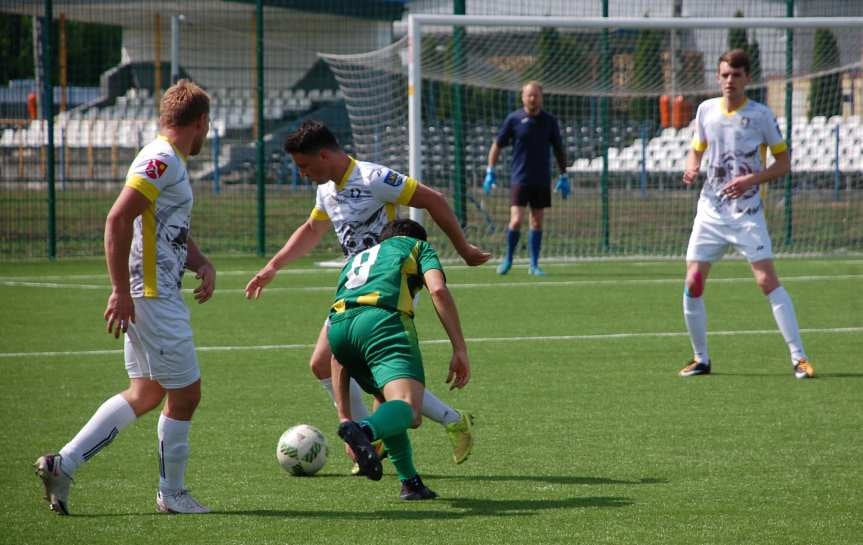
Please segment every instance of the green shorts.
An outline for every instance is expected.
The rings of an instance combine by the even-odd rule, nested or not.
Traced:
[[[391,381],[402,378],[410,378],[425,384],[423,365],[413,320],[399,312],[371,306],[364,306],[350,309],[343,313],[330,315],[328,338],[333,355],[366,392],[374,394],[381,392],[384,385]]]

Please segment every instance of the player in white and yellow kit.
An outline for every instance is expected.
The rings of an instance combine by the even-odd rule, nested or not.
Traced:
[[[124,332],[126,370],[130,379],[129,388],[105,401],[78,434],[57,453],[41,456],[36,463],[37,472],[43,481],[51,510],[67,515],[69,485],[77,468],[109,444],[119,432],[140,416],[157,407],[167,397],[158,422],[158,450],[160,462],[160,483],[156,498],[157,511],[172,513],[207,513],[209,509],[199,504],[187,491],[184,484],[185,469],[189,454],[189,430],[191,418],[200,399],[200,374],[189,319],[189,312],[179,290],[184,269],[195,271],[202,284],[193,291],[197,302],[202,303],[211,298],[215,285],[215,269],[189,236],[193,196],[186,164],[187,157],[199,154],[209,128],[209,97],[200,87],[183,79],[164,93],[160,106],[160,136],[140,151],[129,169],[124,187],[108,215],[105,231],[105,251],[112,287],[105,314],[108,332],[116,337]]]
[[[411,178],[381,165],[356,160],[345,153],[327,127],[316,121],[306,121],[287,138],[285,146],[303,175],[318,185],[315,205],[308,220],[295,231],[284,246],[246,285],[247,298],[256,298],[282,267],[307,253],[317,245],[332,224],[347,259],[377,244],[384,225],[396,217],[396,206],[403,205],[425,209],[450,240],[468,265],[479,265],[487,261],[490,255],[467,242],[456,217],[441,194]],[[463,463],[472,449],[471,416],[452,409],[426,389],[423,408],[423,415],[445,426],[453,446],[454,463]],[[320,332],[310,363],[312,371],[332,397],[333,393],[330,362],[332,355],[327,339],[326,323]],[[353,418],[362,418],[368,415],[359,386],[351,381],[351,408]]]
[[[795,377],[803,379],[814,377],[814,371],[805,354],[792,302],[788,293],[780,283],[774,267],[772,249],[758,186],[785,175],[790,169],[787,149],[772,111],[764,105],[747,99],[743,91],[750,80],[750,61],[747,53],[739,49],[726,52],[719,58],[718,79],[723,96],[703,102],[698,108],[696,118],[696,132],[686,164],[683,180],[688,186],[697,180],[703,155],[707,157],[707,175],[700,196],[687,252],[687,273],[683,304],[684,316],[694,353],[692,360],[678,373],[682,376],[710,374],[711,362],[707,349],[706,314],[702,296],[711,265],[722,257],[731,245],[748,260],[759,287],[768,298],[777,324],[789,348]],[[766,151],[769,147],[774,159],[773,164],[766,168]]]

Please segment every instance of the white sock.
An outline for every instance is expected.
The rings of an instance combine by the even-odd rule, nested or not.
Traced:
[[[189,433],[191,421],[176,420],[160,414],[157,430],[159,442],[160,472],[160,490],[163,495],[175,494],[184,487],[185,470],[189,456]]]
[[[351,378],[350,381],[349,392],[351,408],[351,416],[352,420],[356,420],[368,417],[369,415],[368,409],[363,400],[363,391],[355,380]],[[324,379],[320,379],[320,383],[329,394],[335,406],[335,399],[331,377]]]
[[[461,417],[460,413],[444,403],[431,392],[425,388],[422,409],[422,414],[434,421],[444,425],[459,421]]]
[[[794,362],[802,358],[806,358],[802,342],[793,304],[789,295],[783,286],[780,286],[768,294],[768,299],[771,305],[774,317],[778,327],[790,351],[792,360]]]
[[[710,361],[707,346],[707,315],[702,297],[693,298],[684,293],[683,296],[683,312],[695,359],[700,362],[706,363]]]
[[[133,409],[121,394],[117,394],[103,403],[76,436],[61,449],[59,453],[62,457],[62,470],[71,477],[77,468],[112,442],[118,433],[136,419]]]

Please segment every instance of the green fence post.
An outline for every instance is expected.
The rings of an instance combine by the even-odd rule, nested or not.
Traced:
[[[455,26],[453,36],[453,58],[454,78],[456,82],[453,87],[454,176],[454,212],[463,228],[467,223],[466,190],[466,180],[464,154],[463,86],[458,81],[462,71],[464,60],[463,44],[465,31],[463,27]],[[463,16],[466,12],[465,0],[454,0],[453,14]]]
[[[785,98],[786,136],[789,158],[792,153],[792,130],[793,126],[792,119],[793,84],[792,80],[793,72],[793,29],[788,28],[786,32],[786,75]],[[785,245],[790,246],[793,242],[792,177],[792,170],[786,176],[784,201],[785,221]],[[786,0],[786,15],[790,18],[794,17],[794,0]]]
[[[601,89],[604,94],[600,98],[601,153],[602,157],[601,191],[602,223],[602,249],[608,252],[610,248],[610,240],[608,160],[609,104],[608,93],[611,87],[611,71],[609,49],[609,34],[607,26],[602,32],[601,49],[602,53],[601,68]],[[608,0],[602,0],[602,16],[608,18]]]
[[[265,214],[266,208],[264,145],[264,68],[263,63],[264,59],[263,52],[263,0],[256,0],[256,59],[257,65],[256,90],[258,107],[257,112],[256,167],[257,203],[258,207],[257,214],[257,256],[264,256],[266,252],[266,218]]]
[[[46,167],[48,191],[48,257],[52,260],[56,258],[56,204],[55,181],[53,100],[53,86],[52,75],[53,69],[52,46],[53,14],[53,7],[52,0],[45,0],[44,7],[44,22],[41,35],[42,45],[42,56],[40,60],[43,65],[43,87],[42,91],[43,101],[42,115],[46,121],[47,131]]]

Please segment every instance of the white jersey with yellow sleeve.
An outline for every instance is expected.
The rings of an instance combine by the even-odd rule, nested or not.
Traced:
[[[705,100],[699,105],[696,116],[696,131],[692,144],[693,149],[704,152],[707,163],[707,176],[701,192],[698,207],[698,216],[705,218],[734,224],[764,212],[757,184],[738,198],[732,199],[722,194],[722,188],[736,177],[761,172],[766,166],[766,149],[770,149],[773,154],[785,151],[787,146],[781,135],[774,115],[768,107],[760,103],[747,99],[741,107],[732,111],[727,111],[723,97]]]
[[[140,150],[127,173],[125,185],[138,191],[150,201],[150,205],[134,222],[134,231],[129,260],[131,296],[151,298],[176,296],[179,292],[187,255],[187,241],[190,225],[193,195],[184,157],[168,140],[161,136]]]
[[[379,243],[381,231],[386,224],[397,216],[397,205],[407,205],[413,196],[419,183],[414,179],[383,166],[368,162],[357,161],[351,157],[351,162],[342,178],[338,182],[330,181],[317,187],[316,202],[311,214],[312,220],[331,220],[345,256],[349,258]]]

